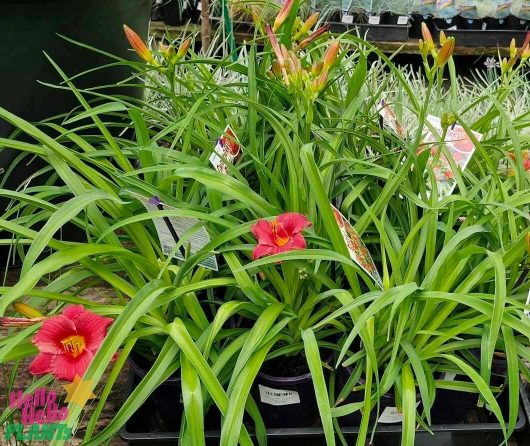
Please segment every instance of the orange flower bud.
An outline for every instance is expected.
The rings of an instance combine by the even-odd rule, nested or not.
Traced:
[[[21,328],[29,326],[34,325],[43,321],[47,318],[43,316],[38,318],[28,318],[6,317],[0,317],[0,327],[17,327]]]
[[[303,49],[323,34],[328,31],[330,25],[326,25],[321,27],[315,31],[309,36],[305,39],[301,41],[297,48],[299,50]]]
[[[277,31],[287,18],[288,17],[294,2],[294,0],[286,0],[283,6],[277,16],[274,23],[273,27],[273,31]]]
[[[452,55],[454,51],[455,45],[455,39],[451,37],[452,38],[448,38],[440,50],[437,57],[436,64],[439,68],[440,67],[444,66]]]
[[[285,65],[285,63],[284,58],[277,39],[270,26],[266,26],[266,32],[267,34],[273,50],[275,54],[279,64],[282,69]]]
[[[38,318],[45,317],[41,313],[32,307],[26,304],[18,302],[17,302],[13,304],[13,307],[17,313],[21,314],[26,317],[31,318]]]
[[[340,44],[338,40],[336,40],[331,43],[326,52],[323,59],[323,71],[328,71],[331,66],[332,66],[336,59],[340,49]]]
[[[175,50],[173,46],[171,45],[166,45],[162,42],[160,42],[159,45],[159,50],[162,55],[165,59],[169,61],[170,60],[175,56]]]
[[[430,31],[426,23],[422,22],[421,26],[421,30],[424,42],[428,45],[427,46],[428,50],[431,51],[435,48],[434,43],[431,32]]]
[[[523,48],[522,49],[521,56],[521,60],[525,61],[530,58],[530,44],[528,44]]]
[[[311,15],[304,23],[300,29],[297,34],[297,36],[301,36],[305,34],[317,23],[319,15],[319,11]]]
[[[191,46],[192,40],[191,38],[188,38],[181,44],[177,53],[176,56],[177,61],[183,58],[186,54]]]
[[[159,66],[152,54],[147,47],[139,35],[126,25],[123,25],[124,31],[127,39],[132,47],[141,58],[145,61],[155,66]]]

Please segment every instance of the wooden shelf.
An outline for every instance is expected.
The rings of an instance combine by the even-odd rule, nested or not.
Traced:
[[[166,34],[173,38],[184,34],[200,34],[200,26],[192,23],[182,26],[168,26],[161,22],[151,22],[150,32],[157,38],[161,38]],[[371,41],[371,43],[385,53],[393,53],[399,50],[405,54],[419,54],[418,44],[418,40],[414,39],[409,39],[404,42],[395,42]],[[501,56],[509,55],[509,48],[505,47],[469,47],[456,45],[454,54],[458,55],[478,57],[483,56],[496,56],[500,53]],[[234,34],[237,42],[241,43],[250,41],[254,39],[253,34],[235,29]],[[211,32],[215,31],[214,27]]]

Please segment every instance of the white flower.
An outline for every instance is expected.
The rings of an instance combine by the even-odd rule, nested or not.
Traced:
[[[489,69],[499,68],[500,67],[500,63],[493,57],[488,57],[484,63],[485,66]]]

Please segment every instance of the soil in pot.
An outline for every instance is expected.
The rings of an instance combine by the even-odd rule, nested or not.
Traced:
[[[256,378],[252,392],[261,414],[266,428],[309,427],[318,422],[318,409],[314,393],[313,381],[307,365],[306,358],[302,355],[275,358],[264,363],[262,370]]]

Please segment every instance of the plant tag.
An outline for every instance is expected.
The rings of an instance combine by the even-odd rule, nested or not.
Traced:
[[[456,377],[456,373],[452,373],[446,372],[442,380],[445,381],[454,381]]]
[[[197,8],[196,8],[198,11],[202,11],[202,3],[200,0],[197,4]]]
[[[438,135],[435,136],[427,125],[424,128],[424,134],[423,141],[418,150],[417,155],[429,148],[430,152],[428,163],[432,168],[434,172],[440,199],[451,195],[455,188],[457,183],[453,171],[449,162],[445,155],[437,144],[443,132],[440,118],[430,115],[427,118],[428,123],[433,127]],[[454,162],[460,169],[463,172],[466,168],[475,150],[475,145],[463,127],[459,125],[452,125],[447,131],[445,138],[445,145]],[[474,131],[473,134],[478,141],[482,140],[482,135]]]
[[[233,165],[239,159],[241,152],[240,145],[236,135],[229,125],[225,129],[223,135],[218,139],[213,152],[209,159],[211,163],[218,172],[228,174],[228,168],[225,162],[226,161]]]
[[[530,305],[530,290],[528,290],[528,297],[526,299],[526,305]],[[530,310],[524,310],[524,315],[525,313],[526,317],[530,317]]]
[[[351,259],[365,271],[376,283],[382,290],[383,287],[382,280],[370,253],[361,238],[346,218],[341,214],[339,210],[332,205],[335,218],[340,230],[343,239],[348,249]]]
[[[380,23],[381,17],[378,15],[370,15],[368,19],[368,23],[372,25],[379,25]]]
[[[353,16],[348,14],[343,14],[342,17],[342,23],[348,24],[352,24],[353,22]]]
[[[403,420],[403,415],[396,407],[392,407],[386,406],[378,420],[379,423],[401,423]]]
[[[396,407],[386,406],[378,420],[379,423],[384,423],[388,424],[397,423],[401,423],[403,420],[403,414]],[[416,404],[416,408],[419,406],[420,402],[418,401]]]
[[[211,240],[209,235],[205,227],[200,225],[200,220],[192,217],[160,217],[153,220],[164,255],[168,256],[172,254],[175,259],[184,260],[189,254],[193,255],[204,248]],[[143,204],[148,212],[167,210],[178,210],[175,208],[165,204],[157,197],[148,198],[140,194],[133,192],[128,192],[134,197]],[[205,259],[198,263],[206,268],[219,271],[215,254]],[[174,249],[184,235],[188,238],[183,245],[173,253]],[[194,232],[190,235],[188,231],[195,226]]]
[[[270,388],[259,384],[258,387],[259,389],[260,399],[263,403],[275,406],[282,406],[286,405],[299,404],[300,400],[299,393],[295,391],[291,390],[283,390]]]
[[[384,123],[391,129],[401,138],[405,138],[405,132],[401,124],[397,118],[393,110],[383,98],[379,104],[380,108],[379,109],[379,113],[382,118]]]
[[[407,16],[399,16],[397,22],[398,25],[407,25],[409,21],[409,17]]]

